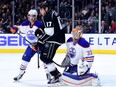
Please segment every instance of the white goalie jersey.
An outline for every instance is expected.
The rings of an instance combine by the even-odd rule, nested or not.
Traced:
[[[78,40],[74,46],[73,43],[73,39],[71,36],[67,41],[67,50],[70,57],[70,63],[73,65],[78,65],[79,60],[85,61],[88,62],[88,68],[91,68],[94,58],[94,55],[91,49],[89,44],[84,38],[80,38],[79,41]]]
[[[94,55],[91,49],[90,45],[82,36],[82,30],[79,28],[75,28],[71,31],[73,32],[71,32],[73,37],[70,37],[67,41],[67,53],[70,59],[70,64],[68,68],[64,71],[62,77],[62,81],[66,84],[74,86],[96,86],[100,85],[98,75],[95,74],[90,72],[90,70],[92,66],[92,64],[94,60]]]

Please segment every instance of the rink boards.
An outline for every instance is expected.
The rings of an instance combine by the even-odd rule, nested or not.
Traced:
[[[94,53],[97,54],[116,54],[116,35],[114,34],[83,34],[83,37],[90,43],[91,47],[92,48]],[[19,36],[15,34],[1,34],[0,37],[0,53],[23,53],[28,44],[24,39]],[[61,45],[57,51],[57,53],[65,53],[66,51],[66,47],[64,43],[62,46]],[[66,34],[66,41],[67,39],[67,38],[71,37],[71,34]]]

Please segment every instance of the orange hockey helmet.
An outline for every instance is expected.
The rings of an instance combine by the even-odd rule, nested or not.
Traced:
[[[73,37],[73,39],[80,39],[82,36],[82,30],[79,28],[75,28],[73,29],[72,29],[71,33]]]

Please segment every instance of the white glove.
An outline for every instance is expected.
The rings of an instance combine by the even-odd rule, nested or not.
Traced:
[[[88,69],[88,63],[86,62],[82,62],[82,60],[79,60],[78,66],[78,70],[76,71],[78,71],[78,75],[82,75],[85,74],[85,73]]]

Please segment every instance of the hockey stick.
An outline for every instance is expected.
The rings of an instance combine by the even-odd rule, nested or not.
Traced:
[[[40,66],[39,61],[39,48],[37,51],[37,64],[38,70]],[[17,34],[25,40],[31,45],[34,45],[29,41],[19,33],[17,31]]]
[[[25,40],[31,45],[34,45],[30,42],[24,37],[19,33],[17,31],[16,35],[17,34]]]
[[[16,33],[23,38],[25,40],[31,45],[34,45],[24,37],[19,33]],[[37,64],[38,68],[40,67],[39,62],[39,49],[37,50],[38,52],[36,53],[38,53],[37,58],[38,66]],[[62,68],[65,68],[65,66],[59,64],[54,61],[52,62],[54,63],[58,66]]]
[[[70,63],[70,57],[68,55],[67,53],[61,64],[59,64],[53,61],[56,65],[62,68],[64,68],[69,67]]]
[[[39,58],[39,48],[37,51],[37,66],[39,70],[40,65],[39,61],[40,63]]]
[[[59,64],[54,61],[53,62],[53,63],[62,68],[64,68],[66,67]]]

